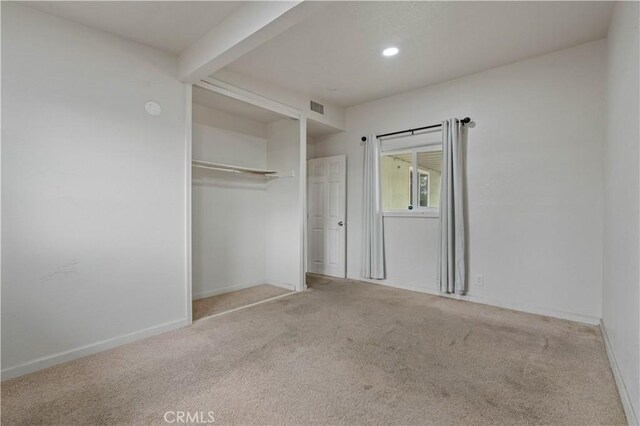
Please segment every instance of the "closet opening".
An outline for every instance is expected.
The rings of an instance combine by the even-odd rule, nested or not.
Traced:
[[[191,249],[192,317],[195,321],[289,295],[304,289],[303,275],[304,161],[306,143],[299,115],[284,108],[265,108],[259,104],[262,100],[203,82],[192,87]],[[272,101],[263,102],[269,107]]]

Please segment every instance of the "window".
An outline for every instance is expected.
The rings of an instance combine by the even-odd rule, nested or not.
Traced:
[[[430,213],[435,214],[439,211],[442,152],[441,144],[430,145],[395,151],[386,151],[381,154],[381,190],[383,210],[386,214],[404,214],[426,215]]]
[[[419,171],[418,177],[419,181],[419,207],[429,207],[429,171]]]

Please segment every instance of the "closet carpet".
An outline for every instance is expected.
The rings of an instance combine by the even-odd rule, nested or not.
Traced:
[[[623,424],[625,420],[598,327],[352,281],[314,278],[311,290],[203,321],[180,329],[2,383],[2,424],[59,424],[70,425],[123,424],[165,424],[165,412],[172,421],[177,410],[205,417],[211,410],[216,424],[432,424],[436,425],[485,424],[555,424],[600,425]]]
[[[193,320],[195,321],[213,315],[255,303],[292,292],[283,288],[266,284],[262,284],[256,286],[219,295],[193,301]]]

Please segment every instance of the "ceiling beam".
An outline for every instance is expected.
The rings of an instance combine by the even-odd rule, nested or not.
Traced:
[[[290,28],[315,12],[325,2],[281,1],[262,1],[258,2],[249,2],[241,7],[226,18],[183,52],[179,59],[179,79],[188,83],[194,83],[221,69],[251,50]]]
[[[324,105],[324,114],[320,114],[314,111],[310,110],[310,103],[311,97],[307,94],[290,90],[256,78],[243,75],[227,69],[218,70],[213,76],[202,79],[211,83],[224,86],[226,84],[273,100],[282,104],[288,105],[300,111],[304,111],[308,119],[330,127],[332,132],[344,131],[345,127],[345,109],[342,107],[327,101],[322,98],[313,97],[314,100]],[[313,130],[317,130],[312,124]]]

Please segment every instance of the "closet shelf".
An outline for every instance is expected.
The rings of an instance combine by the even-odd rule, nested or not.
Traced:
[[[293,169],[290,174],[283,174],[275,170],[260,169],[243,167],[219,163],[216,163],[199,160],[192,160],[192,166],[195,167],[226,172],[252,175],[258,177],[262,177],[270,179],[276,178],[293,177],[294,174]]]

